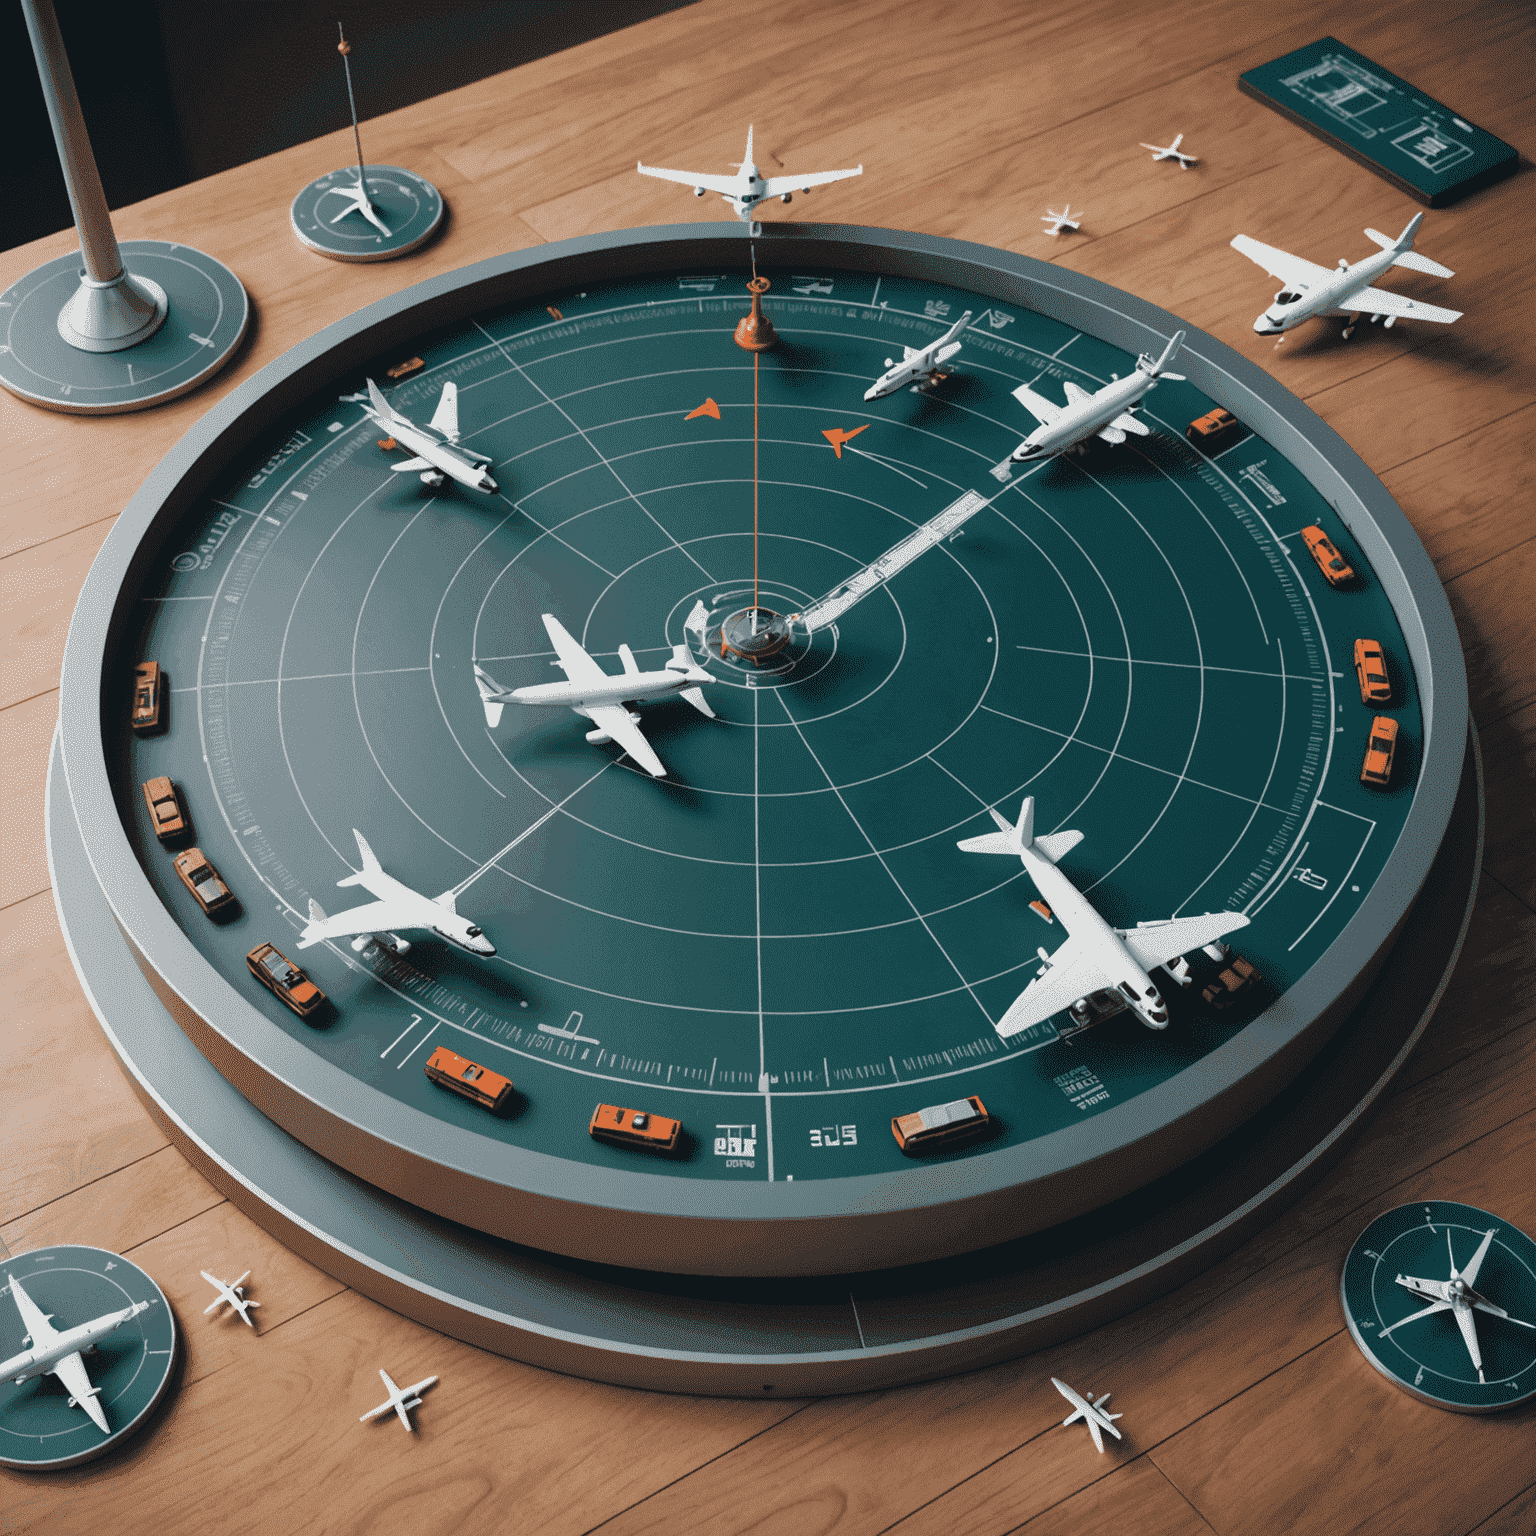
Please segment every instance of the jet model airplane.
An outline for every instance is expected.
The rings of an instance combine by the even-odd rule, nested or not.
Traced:
[[[476,682],[489,726],[497,727],[506,703],[567,707],[594,723],[585,738],[596,745],[614,740],[653,777],[664,778],[667,771],[638,728],[640,716],[629,709],[628,702],[678,695],[710,719],[716,716],[702,695],[701,685],[715,680],[708,671],[696,664],[685,645],[674,646],[672,658],[661,671],[641,672],[628,645],[620,645],[619,654],[625,671],[617,675],[608,675],[550,613],[542,617],[557,654],[556,664],[566,673],[568,682],[533,685],[510,690],[502,687],[481,668],[475,665]]]
[[[1253,328],[1259,335],[1280,335],[1314,317],[1349,315],[1343,336],[1351,337],[1361,313],[1369,314],[1372,323],[1382,319],[1387,329],[1402,317],[1450,324],[1464,313],[1433,306],[1369,285],[1394,265],[1450,279],[1455,272],[1413,250],[1413,241],[1424,215],[1416,215],[1396,240],[1370,228],[1364,233],[1383,250],[1350,266],[1342,257],[1334,271],[1240,234],[1229,243],[1284,284],[1271,306],[1254,321]]]
[[[1053,223],[1052,227],[1043,232],[1053,237],[1057,236],[1065,230],[1077,231],[1080,227],[1080,220],[1073,217],[1069,202],[1061,213],[1049,209],[1046,215],[1041,216],[1042,222]]]
[[[330,219],[331,224],[337,223],[343,218],[355,212],[360,214],[387,238],[392,233],[369,198],[360,172],[357,184],[336,186],[327,190],[327,195],[338,194],[348,199],[348,205]]]
[[[755,209],[759,203],[776,197],[787,205],[796,190],[807,193],[814,187],[862,174],[862,164],[857,168],[795,176],[761,177],[753,160],[753,129],[749,127],[744,160],[735,177],[701,175],[684,171],[650,167],[637,162],[638,173],[691,186],[695,197],[702,197],[709,191],[717,192],[731,205],[739,220],[750,223]]]
[[[1396,1282],[1430,1305],[1382,1329],[1378,1337],[1383,1338],[1403,1325],[1440,1312],[1451,1311],[1460,1330],[1480,1382],[1485,1381],[1474,1313],[1479,1311],[1528,1328],[1536,1328],[1536,1324],[1517,1319],[1479,1294],[1474,1287],[1495,1232],[1496,1228],[1487,1232],[1478,1248],[1463,1270],[1457,1271],[1448,1228],[1447,1237],[1450,1278],[1447,1282],[1397,1275]]]
[[[1165,147],[1143,142],[1139,146],[1152,152],[1154,161],[1172,159],[1177,162],[1181,170],[1187,170],[1191,165],[1199,163],[1198,158],[1178,150],[1184,136],[1180,133],[1176,136],[1171,145]]]
[[[864,395],[864,401],[871,401],[894,393],[908,383],[918,388],[926,387],[942,377],[937,370],[961,350],[962,344],[958,339],[973,315],[967,310],[945,334],[922,348],[903,347],[904,358],[899,364],[890,358],[884,359],[887,370]]]
[[[1156,362],[1147,354],[1140,355],[1134,371],[1124,379],[1117,377],[1092,394],[1069,380],[1064,386],[1068,404],[1060,406],[1034,392],[1027,384],[1014,390],[1012,395],[1042,423],[1010,455],[1014,462],[1039,460],[1075,447],[1096,436],[1112,444],[1124,443],[1127,432],[1148,436],[1150,430],[1132,414],[1143,397],[1163,378],[1180,381],[1185,377],[1166,370],[1182,344],[1186,333],[1180,330],[1171,339]]]
[[[494,494],[499,488],[486,467],[492,462],[488,456],[460,445],[457,384],[446,382],[428,428],[419,427],[392,407],[371,377],[367,379],[367,398],[357,395],[341,397],[361,404],[367,415],[402,445],[414,451],[415,457],[390,465],[395,472],[420,471],[421,481],[434,489],[441,488],[449,478],[485,494]]]
[[[249,1326],[254,1328],[254,1321],[249,1317],[248,1308],[259,1307],[261,1303],[243,1296],[243,1284],[250,1274],[249,1269],[234,1282],[227,1284],[206,1271],[200,1271],[202,1277],[221,1293],[212,1304],[205,1308],[205,1316],[227,1303],[231,1308],[231,1315],[237,1314]]]
[[[1034,797],[1025,797],[1016,827],[994,810],[990,812],[1000,831],[958,842],[963,851],[1018,856],[1047,904],[1070,936],[1052,955],[1039,948],[1040,972],[994,1027],[1005,1038],[1044,1020],[1094,992],[1114,987],[1147,1026],[1161,1031],[1169,1025],[1167,1007],[1148,973],[1153,967],[1168,967],[1188,952],[1249,924],[1246,914],[1231,912],[1140,923],[1135,930],[1115,929],[1104,920],[1056,864],[1083,839],[1081,832],[1071,831],[1034,836]]]
[[[5,1278],[27,1332],[22,1340],[27,1349],[0,1364],[0,1380],[9,1380],[18,1385],[36,1376],[52,1372],[69,1393],[68,1406],[84,1408],[98,1428],[105,1433],[112,1432],[98,1400],[101,1389],[91,1386],[82,1355],[95,1347],[95,1343],[150,1307],[150,1302],[139,1302],[62,1331],[51,1326],[52,1314],[44,1314],[10,1273]]]
[[[353,829],[363,868],[337,882],[339,888],[362,884],[379,899],[329,918],[311,897],[309,904],[310,920],[297,941],[301,950],[328,939],[358,935],[352,947],[360,953],[375,939],[403,955],[411,945],[390,929],[425,929],[458,948],[482,958],[496,955],[496,949],[473,920],[457,913],[456,900],[463,887],[452,888],[430,899],[386,873],[361,833]]]
[[[1063,1396],[1074,1405],[1074,1412],[1062,1421],[1062,1427],[1067,1427],[1080,1419],[1085,1422],[1091,1433],[1096,1449],[1102,1454],[1105,1450],[1101,1431],[1107,1431],[1118,1439],[1124,1438],[1122,1433],[1111,1421],[1123,1417],[1123,1413],[1109,1413],[1103,1409],[1112,1394],[1107,1393],[1096,1399],[1090,1394],[1086,1399],[1059,1379],[1052,1377],[1052,1383]]]
[[[403,1388],[397,1386],[382,1367],[378,1372],[390,1394],[384,1403],[360,1416],[359,1422],[364,1422],[381,1417],[393,1409],[408,1432],[415,1432],[408,1414],[409,1410],[420,1406],[421,1399],[419,1394],[438,1381],[438,1376],[431,1376],[411,1386]]]

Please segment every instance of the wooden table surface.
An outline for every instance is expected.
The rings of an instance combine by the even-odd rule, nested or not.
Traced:
[[[159,1278],[185,1325],[186,1353],[170,1404],[121,1453],[69,1473],[0,1476],[0,1529],[63,1532],[407,1531],[938,1532],[1064,1531],[1525,1533],[1536,1527],[1536,1410],[1478,1419],[1436,1411],[1396,1391],[1367,1365],[1342,1327],[1336,1277],[1347,1245],[1378,1209],[1420,1197],[1462,1198],[1536,1231],[1536,450],[1531,169],[1426,219],[1422,248],[1458,272],[1452,282],[1395,272],[1389,286],[1467,311],[1459,325],[1363,328],[1350,343],[1318,323],[1276,348],[1249,329],[1275,285],[1226,246],[1242,230],[1326,263],[1367,253],[1363,226],[1397,231],[1416,209],[1401,193],[1236,90],[1237,73],[1331,31],[1517,145],[1536,127],[1536,12],[1523,0],[1440,7],[1394,0],[1266,5],[1226,0],[1134,7],[1105,0],[924,4],[909,0],[708,0],[375,121],[364,132],[369,158],[415,168],[442,188],[452,212],[437,242],[397,263],[349,267],[313,256],[288,232],[287,204],[303,182],[346,161],[351,136],[335,134],[116,213],[118,236],[175,238],[213,253],[241,275],[255,303],[251,338],[213,385],[153,413],[93,419],[53,415],[0,394],[4,619],[0,762],[6,791],[0,933],[7,1020],[0,1094],[0,1237],[11,1252],[71,1239],[127,1252]],[[62,648],[77,590],[116,513],[166,450],[227,390],[329,320],[416,281],[502,251],[607,228],[730,216],[721,203],[634,175],[634,160],[724,170],[752,121],[766,169],[865,165],[865,176],[768,213],[913,229],[989,243],[1066,264],[1161,304],[1266,366],[1354,445],[1399,501],[1434,557],[1462,633],[1486,771],[1488,838],[1472,931],[1438,1013],[1391,1096],[1339,1167],[1284,1217],[1204,1276],[1152,1306],[1042,1355],[945,1381],[857,1397],[769,1402],[690,1399],[590,1384],[488,1355],[393,1315],[288,1253],[191,1171],[129,1090],[73,976],[48,887],[41,808]],[[1127,1438],[1098,1457],[1080,1428],[1063,1434],[1051,1374],[1113,1394]],[[378,1365],[405,1381],[436,1371],[413,1438],[356,1417],[379,1398]],[[253,1275],[260,1331],[203,1318],[202,1268]],[[0,256],[0,288],[76,243],[64,233]],[[1135,147],[1182,131],[1201,164],[1187,175]],[[1080,234],[1046,239],[1038,216],[1066,199],[1086,210]]]

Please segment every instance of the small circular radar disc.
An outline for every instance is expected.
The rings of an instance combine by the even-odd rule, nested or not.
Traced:
[[[1341,1281],[1343,1307],[1350,1332],[1370,1363],[1404,1391],[1442,1408],[1479,1414],[1514,1407],[1536,1396],[1536,1243],[1518,1228],[1485,1210],[1451,1201],[1430,1200],[1397,1207],[1378,1216],[1358,1237],[1346,1258]],[[1477,1355],[1447,1299],[1454,1291],[1468,1305]]]
[[[439,229],[446,205],[436,186],[414,172],[393,166],[371,165],[366,168],[367,201],[373,216],[363,211],[358,193],[358,169],[354,166],[343,167],[309,183],[296,195],[291,208],[291,225],[298,239],[311,249],[332,259],[351,262],[383,261],[406,255],[425,243]]]
[[[82,1360],[110,1429],[104,1434],[83,1407],[71,1405],[70,1394],[56,1376],[46,1373],[17,1384],[10,1378],[0,1383],[0,1464],[23,1469],[54,1471],[92,1459],[115,1446],[144,1422],[170,1383],[177,1342],[176,1323],[167,1299],[155,1281],[132,1261],[102,1248],[68,1244],[28,1252],[0,1261],[0,1358],[8,1359],[28,1347],[21,1342],[27,1330],[9,1286],[14,1279],[60,1332],[142,1302],[148,1308],[99,1338]]]
[[[120,241],[121,259],[129,272],[156,285],[167,296],[168,312],[165,322],[147,338],[122,350],[101,353],[72,346],[60,335],[59,314],[80,289],[81,253],[77,250],[32,269],[0,297],[0,385],[37,404],[72,414],[114,414],[152,407],[192,390],[225,365],[245,334],[251,307],[242,283],[228,267],[207,254],[175,243],[157,240]]]

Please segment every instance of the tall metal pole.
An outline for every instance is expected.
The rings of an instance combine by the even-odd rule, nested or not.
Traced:
[[[21,0],[81,245],[83,265],[80,288],[58,316],[59,334],[71,345],[86,351],[107,352],[129,348],[153,334],[165,320],[169,305],[164,290],[151,280],[129,274],[123,265],[51,0]]]

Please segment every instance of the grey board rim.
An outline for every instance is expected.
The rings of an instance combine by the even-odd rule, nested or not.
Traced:
[[[245,1214],[307,1260],[378,1303],[448,1335],[532,1365],[623,1386],[718,1396],[819,1395],[886,1388],[985,1366],[1054,1344],[1127,1313],[1176,1287],[1230,1252],[1297,1199],[1337,1161],[1420,1040],[1456,967],[1475,906],[1484,832],[1481,762],[1469,737],[1465,790],[1474,799],[1476,827],[1463,878],[1437,881],[1434,900],[1416,912],[1401,942],[1426,951],[1442,942],[1430,995],[1414,991],[1418,1014],[1400,998],[1367,997],[1361,1007],[1401,1029],[1395,1048],[1361,1094],[1310,1148],[1245,1199],[1217,1212],[1207,1225],[1102,1281],[967,1329],[945,1329],[942,1298],[919,1299],[937,1325],[931,1334],[871,1348],[770,1353],[669,1348],[638,1342],[659,1314],[655,1290],[639,1290],[618,1307],[610,1294],[583,1315],[580,1295],[566,1303],[584,1327],[556,1328],[521,1315],[514,1308],[530,1279],[517,1256],[501,1251],[489,1263],[480,1238],[349,1177],[266,1119],[228,1084],[174,1025],[147,980],[126,965],[126,944],[94,879],[67,804],[57,742],[50,766],[47,813],[50,876],[65,941],[89,1001],[126,1075],[155,1121],[193,1166]],[[500,1288],[500,1305],[487,1305],[487,1286]],[[1441,858],[1454,866],[1458,850],[1447,846]],[[630,1337],[613,1324],[622,1310]]]
[[[1394,605],[1413,663],[1423,708],[1424,740],[1410,814],[1380,876],[1336,941],[1286,994],[1237,1036],[1158,1088],[1035,1142],[934,1168],[798,1184],[729,1184],[599,1168],[484,1140],[389,1098],[314,1055],[268,1020],[205,960],[154,894],[131,849],[108,782],[102,720],[107,663],[124,620],[121,596],[141,582],[157,540],[226,465],[301,400],[386,349],[478,310],[609,277],[747,263],[753,240],[746,228],[679,225],[590,236],[499,257],[425,281],[336,322],[268,365],[211,409],[151,474],[115,524],[88,576],[68,632],[61,687],[61,738],[66,779],[85,845],[114,916],[203,1052],[260,1108],[321,1154],[417,1206],[545,1250],[600,1261],[620,1243],[665,1244],[679,1273],[828,1274],[949,1255],[1060,1222],[1137,1187],[1217,1141],[1276,1093],[1327,1040],[1369,983],[1422,884],[1450,819],[1468,725],[1466,677],[1451,610],[1422,543],[1379,481],[1338,435],[1263,370],[1165,311],[1094,280],[1023,256],[932,236],[841,226],[773,226],[754,242],[766,262],[812,262],[938,280],[1042,311],[1130,351],[1157,349],[1175,328],[1189,331],[1180,362],[1191,380],[1284,452],[1336,508]]]

